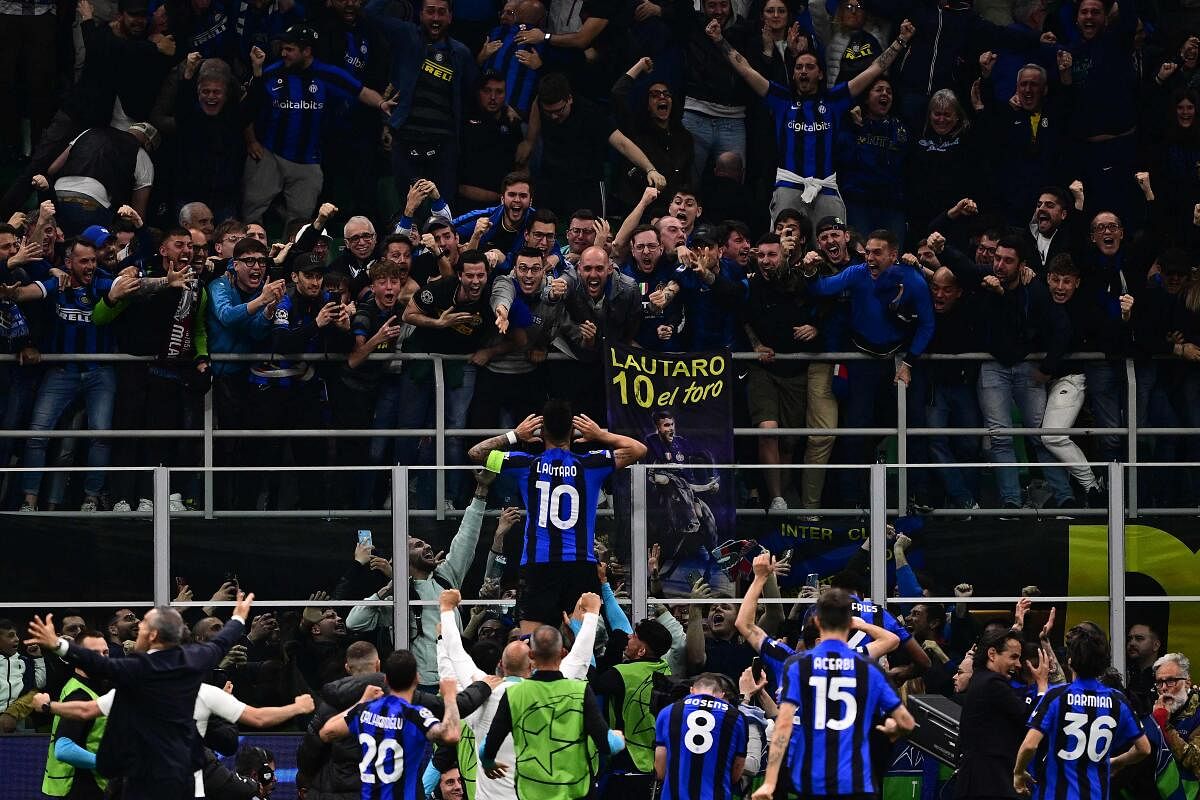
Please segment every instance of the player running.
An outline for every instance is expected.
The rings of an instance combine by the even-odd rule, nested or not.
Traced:
[[[1065,643],[1073,679],[1069,684],[1054,687],[1045,694],[1030,719],[1028,732],[1018,752],[1013,774],[1014,789],[1022,796],[1032,796],[1038,800],[1109,800],[1112,774],[1150,755],[1150,743],[1140,722],[1121,691],[1102,685],[1099,679],[1109,667],[1112,651],[1107,637],[1094,623],[1084,622],[1068,631]],[[1037,755],[1036,782],[1025,771]],[[1110,758],[1109,752],[1125,750],[1121,755]]]
[[[361,702],[343,714],[332,716],[320,730],[321,741],[328,742],[348,736],[355,736],[360,744],[362,755],[359,766],[363,800],[398,800],[423,796],[422,779],[428,742],[456,745],[461,735],[459,714],[456,699],[456,682],[452,679],[441,681],[441,692],[446,701],[444,717],[440,722],[427,708],[411,704],[418,677],[417,661],[410,651],[398,650],[389,655],[383,667],[389,692],[382,695],[377,687],[368,687]]]
[[[872,773],[871,735],[872,728],[894,739],[913,729],[914,721],[891,687],[881,670],[846,644],[851,628],[852,600],[844,590],[830,589],[819,598],[815,617],[822,641],[813,649],[789,659],[785,664],[781,705],[769,751],[765,781],[753,795],[754,800],[769,800],[774,796],[786,750],[792,749],[788,759],[792,788],[803,797],[873,796],[875,789]]]
[[[612,473],[641,459],[647,452],[646,446],[634,439],[606,431],[585,415],[573,415],[569,403],[557,399],[546,402],[541,416],[529,415],[513,430],[480,442],[469,450],[469,457],[489,470],[516,479],[526,508],[526,540],[521,554],[518,602],[522,633],[532,633],[541,624],[557,624],[563,612],[571,612],[581,592],[600,592],[594,551],[596,510],[602,484]],[[573,428],[580,440],[602,447],[581,454],[571,451]],[[537,455],[520,450],[502,450],[520,443],[544,444],[544,450]]]

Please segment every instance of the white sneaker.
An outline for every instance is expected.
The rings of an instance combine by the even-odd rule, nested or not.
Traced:
[[[154,509],[153,501],[146,498],[140,498],[138,502],[137,512],[142,513],[153,513]]]
[[[32,513],[37,511],[36,504],[27,503],[23,503],[20,509],[20,513]]]
[[[773,512],[788,511],[788,506],[786,500],[780,496],[775,496],[771,502],[768,511]]]
[[[112,506],[111,511],[124,513],[133,511],[128,501],[124,500],[120,500]]]
[[[183,501],[181,493],[173,493],[169,495],[169,510],[172,512],[185,512],[189,510],[185,503]]]
[[[89,497],[85,499],[80,508],[80,512],[97,512],[97,500],[93,497]]]

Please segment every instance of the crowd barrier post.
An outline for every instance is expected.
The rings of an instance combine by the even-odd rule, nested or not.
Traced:
[[[155,466],[153,470],[153,601],[156,606],[167,606],[174,597],[170,590],[172,585],[171,574],[171,535],[169,498],[170,492],[170,472],[166,466]]]
[[[446,488],[444,467],[446,463],[446,444],[444,360],[438,356],[433,359],[435,410],[435,422],[436,434],[434,438],[436,471],[435,472],[436,494],[435,507],[437,520],[445,520],[445,510]]]
[[[1110,638],[1114,643],[1111,649],[1113,667],[1123,676],[1126,671],[1126,651],[1123,645],[1126,629],[1125,588],[1125,542],[1124,485],[1121,465],[1114,461],[1108,464],[1108,555],[1109,577],[1109,628]]]
[[[887,558],[888,550],[886,534],[887,508],[886,464],[870,464],[870,500],[869,507],[870,565],[871,571],[870,580],[871,596],[877,602],[884,604],[888,595],[887,574]]]
[[[410,639],[409,586],[408,530],[409,520],[408,482],[409,472],[408,466],[393,466],[391,470],[392,526],[393,608],[393,646],[398,649],[408,648]]]
[[[648,611],[648,597],[649,577],[647,557],[648,551],[647,518],[647,466],[638,462],[628,469],[629,478],[632,482],[631,488],[630,559],[631,564],[630,583],[630,591],[633,619],[641,620],[646,618]]]

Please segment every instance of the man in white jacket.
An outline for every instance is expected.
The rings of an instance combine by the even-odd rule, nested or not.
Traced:
[[[442,634],[437,646],[439,674],[443,677],[453,677],[463,687],[486,677],[487,673],[479,669],[465,650],[457,624],[456,610],[461,600],[459,590],[444,590],[439,597]],[[473,741],[481,743],[487,738],[493,719],[508,686],[528,678],[532,673],[528,643],[518,639],[505,648],[500,662],[505,681],[493,689],[490,697],[480,708],[462,721],[475,733]],[[586,681],[599,621],[601,599],[596,593],[584,593],[579,600],[584,612],[582,626],[568,655],[562,660],[561,669],[564,677]],[[517,800],[512,769],[494,780],[479,768],[476,775],[475,800]],[[510,764],[517,764],[511,736],[506,738],[497,755],[497,761]]]

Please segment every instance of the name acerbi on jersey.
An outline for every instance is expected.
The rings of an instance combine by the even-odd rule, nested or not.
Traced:
[[[839,657],[815,657],[813,660],[813,668],[828,671],[852,671],[855,667],[855,659]]]

